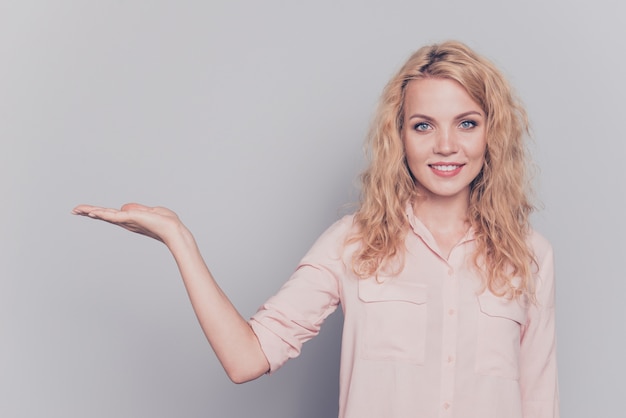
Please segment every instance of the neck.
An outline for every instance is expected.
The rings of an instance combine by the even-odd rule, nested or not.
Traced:
[[[413,204],[413,209],[415,214],[426,226],[431,232],[437,235],[440,234],[463,234],[467,231],[469,224],[467,215],[468,207],[468,197],[456,196],[452,198],[443,198],[439,197],[435,199],[425,195],[425,197],[419,197]]]

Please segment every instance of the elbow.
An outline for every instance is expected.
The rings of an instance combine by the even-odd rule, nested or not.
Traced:
[[[266,373],[270,371],[270,364],[261,348],[255,335],[251,339],[252,344],[247,345],[253,349],[237,350],[230,350],[223,355],[218,356],[223,367],[227,375],[232,382],[236,384],[242,384],[256,379]]]
[[[230,378],[231,382],[238,385],[249,382],[250,381],[255,379],[248,378],[244,376],[237,375],[233,375],[229,374],[228,377]]]
[[[264,372],[252,372],[249,370],[238,370],[226,370],[227,375],[230,380],[234,383],[238,385],[254,380],[264,374]]]
[[[241,360],[227,364],[222,364],[229,379],[236,384],[242,384],[256,379],[269,372],[270,366],[264,356],[258,360],[260,361],[251,361],[250,357],[247,361],[241,361]]]

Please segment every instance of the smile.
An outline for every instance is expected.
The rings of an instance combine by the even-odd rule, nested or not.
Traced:
[[[441,171],[447,172],[451,172],[460,168],[463,165],[457,164],[453,164],[449,165],[430,165],[430,167],[436,170]]]

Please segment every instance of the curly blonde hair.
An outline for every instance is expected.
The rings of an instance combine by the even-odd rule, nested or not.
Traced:
[[[529,131],[526,113],[503,76],[491,62],[480,56],[460,42],[449,41],[424,47],[415,52],[385,87],[369,135],[369,166],[361,177],[362,185],[360,206],[355,215],[355,222],[358,232],[348,240],[361,243],[352,260],[354,273],[363,278],[377,275],[393,265],[402,266],[404,262],[404,241],[409,228],[406,212],[407,205],[418,199],[413,178],[407,164],[401,133],[404,122],[404,98],[407,84],[412,80],[428,78],[442,78],[454,80],[464,87],[471,98],[480,105],[486,115],[486,147],[484,167],[470,185],[468,219],[475,232],[477,250],[474,260],[475,265],[484,272],[485,286],[498,295],[534,297],[534,287],[531,279],[534,256],[526,241],[529,230],[529,217],[534,208],[529,199],[530,187],[525,135]]]

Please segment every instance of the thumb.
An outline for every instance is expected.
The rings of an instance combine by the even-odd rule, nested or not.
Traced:
[[[143,205],[136,203],[126,203],[128,204],[124,204],[121,208],[122,211],[130,211],[134,210],[143,211],[148,211],[150,208],[144,205]]]

